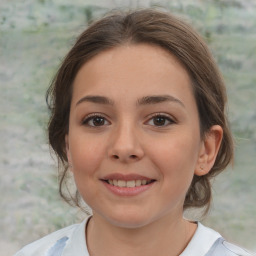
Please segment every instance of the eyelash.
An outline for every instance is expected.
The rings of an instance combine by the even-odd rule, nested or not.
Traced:
[[[174,119],[169,115],[161,113],[154,113],[156,114],[152,114],[149,119],[149,120],[153,120],[155,118],[160,117],[166,119],[164,120],[169,122],[169,124],[165,125],[156,126],[155,124],[155,126],[160,128],[163,127],[170,126],[168,125],[174,124],[176,123]]]
[[[88,123],[95,118],[100,118],[104,119],[105,122],[106,120],[106,119],[103,115],[96,113],[94,113],[89,115],[84,119],[82,121],[82,125],[86,125],[87,126],[96,128],[101,127],[104,125],[97,126],[93,125],[89,125]],[[152,126],[161,127],[165,127],[169,125],[174,124],[176,123],[173,118],[172,118],[168,115],[161,113],[156,113],[152,115],[151,115],[149,120],[151,120],[158,117],[163,118],[169,122],[169,124],[165,125],[159,125],[161,126],[154,125]]]
[[[93,119],[98,117],[103,119],[106,120],[106,118],[100,114],[96,113],[92,113],[94,114],[91,114],[86,117],[84,117],[86,118],[82,120],[82,125],[84,125],[92,127],[97,127],[99,126],[88,125],[89,121],[93,120]]]

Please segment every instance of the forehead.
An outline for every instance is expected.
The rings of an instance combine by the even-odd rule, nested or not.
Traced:
[[[84,64],[76,75],[73,85],[73,98],[77,99],[85,94],[103,94],[113,98],[122,98],[127,100],[130,96],[139,97],[148,94],[164,94],[169,93],[173,96],[179,97],[188,96],[193,97],[192,89],[189,76],[187,72],[177,58],[159,46],[143,44],[127,45],[114,48],[100,53]]]

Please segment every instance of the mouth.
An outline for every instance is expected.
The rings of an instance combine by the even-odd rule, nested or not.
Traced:
[[[131,196],[135,196],[140,194],[148,190],[154,186],[154,183],[158,180],[147,177],[136,174],[126,174],[126,175],[119,173],[114,173],[109,175],[108,175],[100,179],[108,190],[115,194],[115,195],[128,197]]]
[[[156,181],[157,180],[148,180],[144,179],[140,180],[127,180],[129,181],[123,180],[110,179],[106,180],[102,180],[107,183],[109,183],[108,184],[116,187],[125,188],[131,188],[144,186],[152,183]]]

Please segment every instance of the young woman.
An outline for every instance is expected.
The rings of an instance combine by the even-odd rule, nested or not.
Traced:
[[[48,101],[52,114],[49,126],[49,142],[59,159],[61,172],[60,187],[61,195],[68,201],[73,200],[78,206],[80,197],[92,208],[92,215],[79,224],[70,226],[55,232],[23,248],[16,256],[26,255],[65,256],[69,255],[84,256],[125,256],[129,255],[166,256],[218,256],[251,255],[244,250],[225,241],[220,234],[196,222],[186,220],[183,216],[184,209],[204,207],[206,213],[210,205],[211,197],[210,179],[218,174],[229,164],[233,157],[233,143],[225,113],[226,95],[224,83],[209,50],[199,35],[188,25],[171,15],[153,10],[141,10],[129,13],[119,13],[108,16],[93,24],[81,34],[76,43],[64,60],[48,92]],[[63,189],[69,172],[73,173],[77,189],[76,195],[66,195]]]

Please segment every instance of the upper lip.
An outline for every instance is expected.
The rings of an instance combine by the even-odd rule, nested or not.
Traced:
[[[122,180],[126,181],[135,180],[145,180],[149,181],[150,180],[154,180],[154,179],[144,176],[137,174],[130,173],[130,174],[113,173],[108,175],[107,175],[102,178],[102,180]]]

